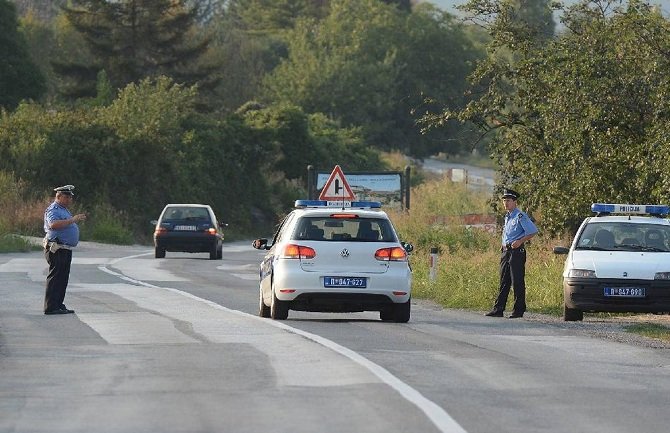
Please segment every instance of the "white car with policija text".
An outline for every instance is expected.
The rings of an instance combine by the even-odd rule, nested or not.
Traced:
[[[597,215],[585,219],[579,229],[570,248],[554,247],[555,254],[567,254],[563,275],[564,303],[564,320],[569,321],[583,320],[583,312],[619,312],[664,313],[670,312],[670,221],[666,218],[670,212],[670,206],[661,205],[607,204],[594,203],[590,209]]]
[[[253,247],[267,251],[260,266],[259,315],[279,320],[287,319],[289,310],[320,312],[346,312],[379,311],[381,321],[407,322],[410,318],[412,272],[407,258],[413,248],[411,244],[400,242],[388,215],[382,210],[380,202],[347,202],[337,203],[324,200],[297,200],[293,211],[285,217],[272,239],[255,239]]]

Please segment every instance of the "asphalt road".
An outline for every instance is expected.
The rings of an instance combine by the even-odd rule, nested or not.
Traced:
[[[0,432],[480,432],[666,432],[670,423],[670,350],[592,336],[602,322],[566,323],[531,316],[516,320],[483,317],[481,313],[440,309],[427,302],[415,302],[409,324],[381,323],[377,313],[333,314],[290,312],[288,321],[278,322],[257,317],[257,265],[262,254],[244,242],[225,244],[223,261],[209,261],[206,254],[171,254],[156,260],[148,247],[119,247],[85,243],[76,250],[66,304],[77,311],[75,315],[43,316],[42,311],[45,263],[41,253],[0,254]]]

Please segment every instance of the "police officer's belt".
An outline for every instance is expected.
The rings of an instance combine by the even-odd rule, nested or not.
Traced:
[[[43,241],[43,247],[53,253],[60,249],[72,250],[73,248],[72,246],[64,244],[60,244],[54,241],[49,241],[45,238]]]
[[[501,252],[504,252],[509,250],[513,250],[516,248],[512,248],[511,243],[509,243],[502,246],[501,247]],[[515,249],[518,249],[523,248],[525,244],[521,244],[520,246]]]

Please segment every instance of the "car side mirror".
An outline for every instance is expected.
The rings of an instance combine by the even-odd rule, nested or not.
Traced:
[[[267,245],[268,241],[269,240],[265,238],[261,238],[253,241],[252,246],[256,249],[262,250],[260,249],[266,250],[268,249]]]
[[[218,223],[219,227],[223,228],[228,227],[228,223],[220,222]]]
[[[157,220],[152,220],[151,219],[150,224],[155,226],[158,222]]]
[[[412,252],[414,248],[413,244],[405,242],[401,242],[402,247],[404,248],[407,253],[411,253]]]
[[[553,249],[553,253],[556,254],[568,254],[569,252],[569,248],[561,246],[555,246]]]

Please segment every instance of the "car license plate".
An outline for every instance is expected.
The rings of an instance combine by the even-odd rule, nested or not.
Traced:
[[[612,297],[635,298],[642,298],[646,297],[646,289],[642,287],[604,287],[604,297]]]
[[[362,277],[339,277],[325,276],[324,279],[324,287],[345,287],[366,288],[366,278]]]
[[[174,230],[179,231],[196,231],[196,226],[188,225],[176,225],[174,228]]]

